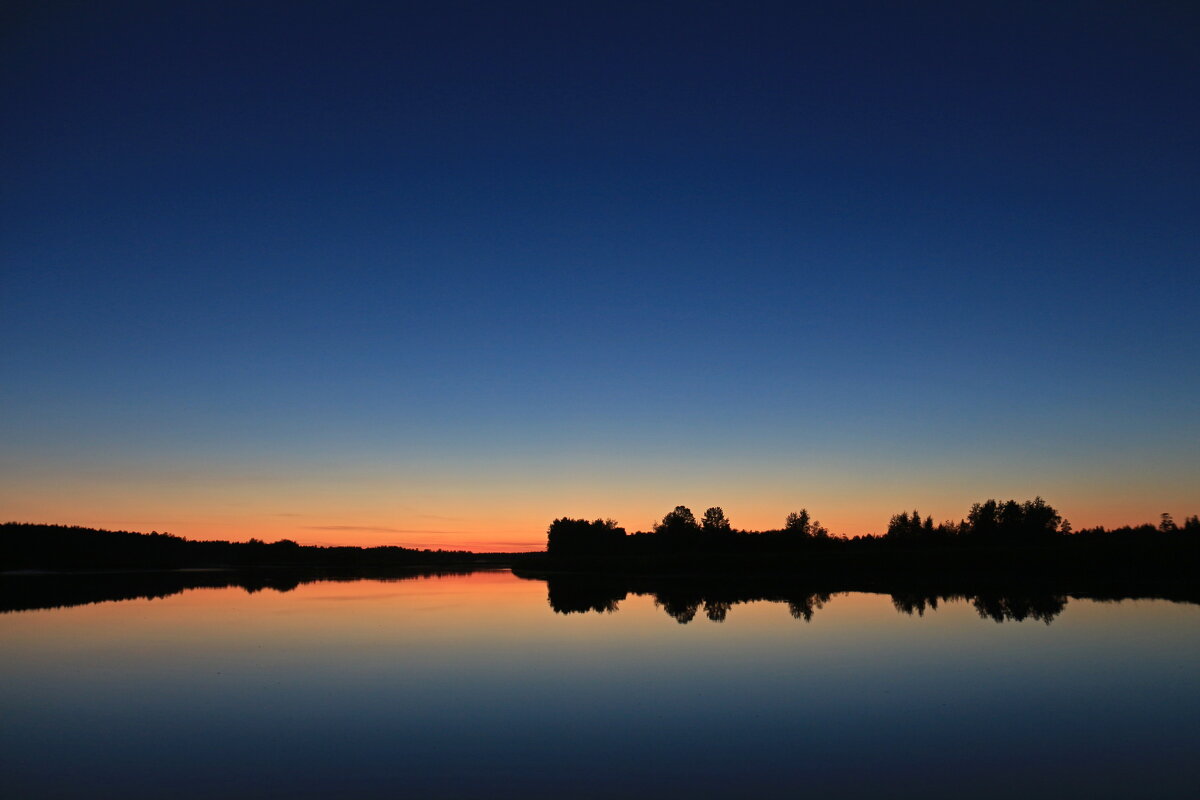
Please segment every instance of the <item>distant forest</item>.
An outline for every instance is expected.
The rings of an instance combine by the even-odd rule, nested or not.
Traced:
[[[677,506],[649,531],[629,533],[612,519],[587,520],[562,517],[549,524],[546,552],[552,557],[603,556],[657,556],[679,554],[776,554],[827,551],[853,552],[927,549],[1015,548],[1051,545],[1120,544],[1133,547],[1165,542],[1200,542],[1200,516],[1188,516],[1181,526],[1169,514],[1163,513],[1158,523],[1109,529],[1099,527],[1077,531],[1040,496],[1023,502],[989,500],[974,504],[963,520],[938,522],[914,509],[893,515],[883,535],[834,536],[804,509],[788,514],[781,528],[767,531],[736,530],[720,506],[708,508],[699,520],[687,506]]]
[[[466,551],[422,550],[399,547],[304,546],[286,539],[268,543],[255,539],[245,542],[191,540],[167,533],[146,533],[101,530],[76,526],[33,524],[11,522],[0,524],[0,571],[51,569],[66,570],[217,568],[292,567],[312,566],[335,567],[383,567],[438,566],[505,562],[504,554],[477,554]]]

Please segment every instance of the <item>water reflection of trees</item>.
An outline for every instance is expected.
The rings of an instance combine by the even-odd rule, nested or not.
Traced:
[[[302,584],[318,581],[355,581],[364,579],[396,581],[428,577],[471,574],[472,570],[416,569],[319,569],[268,568],[252,570],[195,570],[89,573],[19,574],[0,576],[0,613],[7,612],[68,607],[110,601],[164,598],[190,589],[239,587],[251,594],[267,589],[282,592],[292,591]]]
[[[561,614],[584,613],[588,612],[611,613],[617,610],[619,602],[626,598],[626,592],[608,580],[579,575],[578,579],[549,581],[547,586],[549,603],[554,610]]]
[[[1023,621],[1027,619],[1039,620],[1048,624],[1064,610],[1068,600],[1065,596],[1046,594],[1034,594],[1032,595],[982,595],[972,598],[972,603],[980,616],[1000,622],[1007,620]]]
[[[681,624],[690,622],[702,607],[706,617],[713,622],[724,622],[733,606],[739,604],[765,601],[785,603],[794,618],[811,621],[814,611],[821,608],[830,598],[830,594],[818,593],[787,598],[779,597],[757,597],[750,595],[740,596],[736,598],[695,595],[685,597],[669,591],[654,594],[654,603]]]
[[[1137,598],[1156,598],[1200,604],[1200,588],[1193,582],[1177,583],[1139,578],[1120,586],[1106,580],[1084,584],[1046,579],[1008,583],[958,578],[952,581],[905,578],[902,582],[877,576],[864,580],[771,574],[622,576],[597,573],[539,573],[514,571],[518,577],[546,581],[549,606],[558,614],[615,613],[629,595],[649,596],[656,606],[683,625],[701,615],[714,622],[724,622],[736,605],[759,602],[782,603],[793,618],[808,622],[838,593],[861,592],[887,594],[898,612],[919,617],[949,601],[968,601],[982,618],[998,622],[1035,620],[1049,624],[1064,610],[1070,597],[1110,601]],[[66,607],[107,601],[162,598],[194,588],[240,587],[250,594],[265,590],[286,592],[313,581],[399,580],[471,574],[472,569],[312,569],[211,570],[107,573],[76,573],[0,576],[0,612]]]
[[[1025,589],[1021,591],[999,592],[993,590],[976,594],[949,594],[945,595],[908,593],[892,594],[892,602],[897,611],[910,615],[924,616],[926,609],[936,612],[939,602],[954,601],[969,601],[981,617],[999,622],[1010,621],[1038,620],[1048,624],[1065,609],[1068,599],[1066,595],[1045,591]]]
[[[742,580],[697,580],[677,577],[663,578],[627,578],[590,574],[553,575],[546,578],[549,606],[559,614],[614,613],[619,610],[619,604],[631,594],[650,596],[657,607],[682,624],[692,621],[700,613],[713,622],[723,622],[735,605],[766,600],[785,603],[794,617],[808,621],[831,597],[827,592],[795,591],[787,587],[769,587]]]
[[[683,625],[693,621],[699,614],[714,622],[724,622],[735,605],[762,602],[785,604],[793,618],[808,622],[837,594],[856,591],[890,594],[894,609],[903,614],[921,616],[947,602],[969,602],[981,618],[998,622],[1035,620],[1050,624],[1065,608],[1070,597],[1110,600],[1121,599],[1123,595],[1101,592],[1068,591],[1058,586],[1040,584],[943,588],[935,587],[835,584],[815,588],[784,576],[688,576],[622,576],[587,574],[524,575],[520,577],[546,580],[549,606],[557,613],[615,613],[629,595],[647,596],[667,614]],[[1129,596],[1162,596],[1176,601],[1197,602],[1200,597],[1138,594]]]

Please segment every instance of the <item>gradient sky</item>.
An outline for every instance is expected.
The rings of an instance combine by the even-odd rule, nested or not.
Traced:
[[[642,530],[677,504],[724,507],[736,527],[773,527],[803,505],[835,533],[879,531],[903,507],[958,519],[976,499],[1043,496],[1081,528],[1200,513],[1200,7],[1186,2],[974,3],[47,3],[6,5],[0,35],[0,517],[239,539],[513,549],[539,547],[554,516],[609,516]]]

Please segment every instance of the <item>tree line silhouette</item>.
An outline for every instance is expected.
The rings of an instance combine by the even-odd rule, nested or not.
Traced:
[[[788,514],[781,529],[753,531],[735,529],[721,507],[709,507],[699,520],[687,506],[677,506],[650,530],[629,533],[612,519],[587,520],[564,517],[553,520],[547,532],[547,554],[558,557],[603,556],[650,556],[700,554],[770,554],[827,551],[853,552],[921,548],[1023,547],[1068,542],[1075,544],[1120,541],[1129,546],[1176,541],[1200,542],[1200,516],[1190,516],[1179,526],[1169,514],[1163,514],[1158,525],[1128,526],[1112,530],[1100,527],[1078,531],[1040,496],[1023,502],[988,500],[973,505],[964,519],[935,524],[931,516],[922,517],[919,511],[903,511],[891,517],[884,535],[834,536],[804,509]]]
[[[211,567],[273,567],[278,566],[397,567],[508,563],[505,554],[477,554],[466,551],[422,550],[400,547],[303,546],[289,539],[268,543],[255,539],[243,542],[192,540],[167,533],[144,533],[102,530],[76,526],[34,524],[11,522],[0,524],[0,571],[46,569],[67,570],[132,569],[169,569]]]
[[[685,506],[676,506],[648,531],[629,533],[612,519],[555,519],[548,528],[545,554],[491,554],[396,547],[304,546],[286,539],[270,543],[189,540],[172,534],[98,530],[76,526],[0,523],[0,571],[35,570],[168,569],[207,567],[240,568],[320,566],[332,567],[495,566],[514,564],[530,567],[548,559],[562,567],[595,569],[613,565],[650,571],[698,568],[718,570],[788,566],[815,558],[830,563],[851,559],[861,564],[875,560],[899,566],[919,555],[925,561],[941,559],[946,566],[1023,567],[1034,555],[1041,563],[1069,558],[1077,564],[1113,564],[1118,558],[1148,569],[1174,571],[1200,562],[1200,515],[1187,516],[1181,526],[1167,513],[1157,523],[1110,530],[1100,527],[1076,531],[1055,509],[1039,497],[1024,502],[987,500],[973,505],[964,519],[939,523],[915,510],[893,515],[883,535],[834,536],[805,509],[787,514],[780,529],[761,531],[736,530],[721,507],[709,507],[699,519]]]

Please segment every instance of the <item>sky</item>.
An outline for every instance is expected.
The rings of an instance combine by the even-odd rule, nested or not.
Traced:
[[[504,550],[539,549],[554,517],[606,517],[643,531],[677,505],[723,507],[736,528],[769,529],[803,506],[834,533],[882,532],[891,514],[914,507],[938,520],[962,518],[973,501],[1042,496],[1080,528],[1200,514],[1200,7],[1187,2],[708,3],[125,3],[8,3],[0,19],[0,519],[172,532],[190,537]]]

